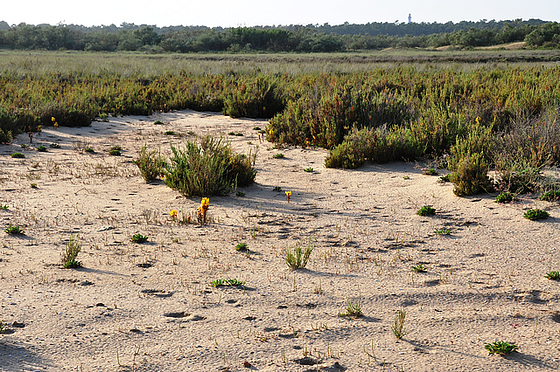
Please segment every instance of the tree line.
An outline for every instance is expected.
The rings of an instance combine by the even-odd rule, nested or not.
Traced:
[[[532,48],[560,48],[560,23],[532,20],[462,22],[456,23],[381,23],[329,25],[305,25],[244,27],[230,28],[195,26],[184,27],[180,26],[162,27],[124,23],[119,25],[85,27],[78,25],[30,25],[24,23],[10,26],[4,21],[0,21],[0,48],[20,50],[63,50],[177,52],[181,53],[198,52],[333,52],[380,49],[389,47],[406,48],[434,48],[447,45],[453,45],[465,48],[485,46],[524,41]]]

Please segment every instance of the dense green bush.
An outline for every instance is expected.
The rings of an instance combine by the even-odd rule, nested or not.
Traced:
[[[198,143],[194,141],[188,141],[183,149],[171,146],[173,154],[164,169],[165,183],[172,188],[177,190],[186,196],[202,196],[225,195],[233,191],[238,187],[246,186],[253,183],[256,173],[253,167],[255,156],[250,154],[249,156],[234,153],[230,145],[222,140],[207,136]]]

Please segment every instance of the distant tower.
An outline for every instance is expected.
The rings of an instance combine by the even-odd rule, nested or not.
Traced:
[[[412,19],[411,15],[409,12],[408,19],[408,23],[411,23]]]

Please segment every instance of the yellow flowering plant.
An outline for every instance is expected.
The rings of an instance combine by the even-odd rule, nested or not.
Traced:
[[[200,207],[197,209],[197,213],[198,221],[200,225],[203,225],[207,223],[207,212],[209,208],[209,198],[202,198]]]
[[[288,203],[290,202],[290,198],[292,193],[290,192],[292,191],[287,191],[285,192],[287,199]]]

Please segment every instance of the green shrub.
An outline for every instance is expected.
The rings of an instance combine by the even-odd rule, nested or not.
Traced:
[[[109,151],[109,155],[114,156],[120,156],[122,155],[120,150],[116,149],[110,149]]]
[[[518,350],[518,346],[504,341],[496,341],[494,342],[485,344],[485,349],[489,352],[489,356],[490,355],[496,354],[504,356],[513,352],[515,352]]]
[[[35,149],[39,152],[47,152],[47,148],[44,146],[39,146]]]
[[[488,173],[490,162],[488,153],[492,150],[492,127],[484,127],[477,121],[465,136],[457,137],[455,145],[450,148],[451,155],[448,162],[448,167],[451,172],[450,179],[455,185],[454,192],[457,196],[463,196],[474,195],[479,193],[488,192],[493,189]]]
[[[551,190],[544,192],[539,198],[540,200],[547,201],[556,201],[560,199],[560,190]]]
[[[453,192],[458,196],[466,196],[491,191],[493,187],[487,174],[488,170],[488,164],[483,153],[473,153],[464,155],[458,159],[454,159],[453,170],[450,175],[450,179],[455,186]]]
[[[536,220],[545,219],[549,217],[549,213],[545,211],[538,209],[530,209],[525,212],[524,217],[531,220]]]
[[[228,143],[224,143],[223,139],[216,139],[210,136],[205,136],[200,142],[188,141],[183,149],[171,146],[173,155],[164,169],[165,177],[165,183],[170,187],[177,190],[186,196],[202,196],[225,195],[239,187],[247,186],[253,183],[256,173],[254,166],[255,155],[235,154]]]
[[[417,214],[421,216],[432,216],[436,214],[436,211],[432,206],[428,205],[423,205],[417,212]]]
[[[231,117],[266,118],[270,118],[284,109],[284,104],[275,83],[270,78],[263,76],[258,76],[251,80],[250,79],[238,81],[234,89],[226,95],[223,101],[223,113]]]
[[[131,241],[138,244],[141,244],[147,241],[148,240],[148,236],[145,236],[139,233],[136,233],[138,234],[134,234],[131,238]]]
[[[495,198],[495,202],[497,203],[501,203],[512,202],[514,199],[515,201],[516,196],[515,194],[510,192],[505,191],[501,193]]]
[[[138,158],[134,162],[138,167],[142,176],[146,182],[152,181],[158,179],[163,174],[163,170],[166,164],[164,159],[161,155],[159,149],[148,150],[145,143],[140,150],[138,154]]]
[[[12,153],[11,156],[13,158],[25,158],[25,155],[23,153],[19,153],[15,152],[17,153]]]
[[[499,190],[507,191],[518,194],[533,192],[540,188],[543,178],[541,172],[541,168],[533,166],[530,161],[520,156],[513,154],[508,154],[502,153],[495,158],[496,188]]]
[[[19,235],[24,234],[24,232],[19,225],[13,225],[10,223],[6,229],[4,231],[8,234],[15,235]]]

